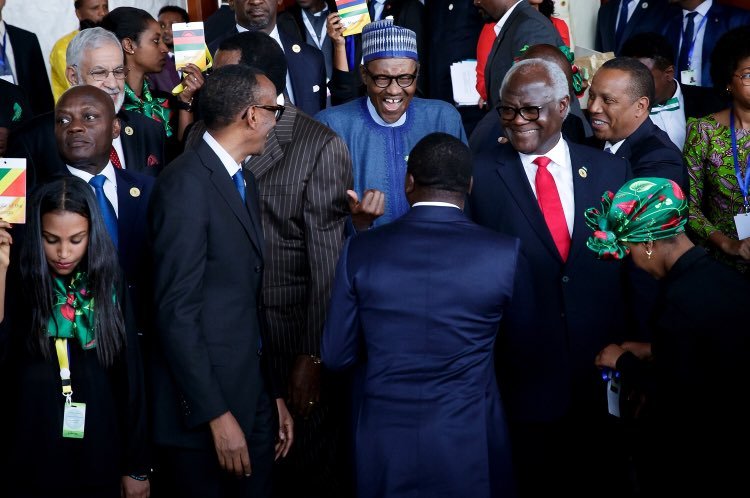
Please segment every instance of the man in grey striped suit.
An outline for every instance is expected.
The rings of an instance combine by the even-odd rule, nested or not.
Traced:
[[[286,396],[295,419],[295,443],[287,458],[276,465],[275,496],[314,497],[348,496],[340,477],[344,466],[338,457],[337,432],[343,428],[340,409],[332,409],[332,403],[342,403],[322,370],[319,357],[322,332],[335,267],[343,240],[345,224],[349,213],[346,191],[353,186],[350,152],[339,136],[295,107],[287,100],[275,128],[269,133],[264,154],[247,160],[246,167],[255,175],[259,190],[264,236],[266,241],[263,300],[266,322],[263,349],[276,381],[277,395]],[[242,63],[261,69],[276,85],[280,95],[284,89],[286,61],[278,45],[266,34],[259,32],[245,32],[224,40],[216,53],[215,66]]]

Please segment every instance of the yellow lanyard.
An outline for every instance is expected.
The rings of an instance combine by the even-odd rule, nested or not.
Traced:
[[[57,338],[55,341],[55,346],[60,368],[60,374],[62,386],[62,394],[66,399],[66,403],[72,403],[72,395],[73,391],[70,376],[67,339],[61,338]]]

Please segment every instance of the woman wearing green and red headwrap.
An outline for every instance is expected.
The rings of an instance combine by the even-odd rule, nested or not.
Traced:
[[[605,192],[601,207],[586,210],[587,222],[594,232],[586,245],[601,258],[621,259],[630,254],[635,264],[660,281],[661,287],[653,318],[654,335],[651,343],[610,344],[601,350],[595,361],[596,366],[621,372],[624,393],[628,385],[646,393],[646,416],[640,421],[643,439],[638,441],[636,460],[640,484],[646,496],[729,496],[737,489],[746,488],[743,479],[750,462],[747,445],[750,440],[750,425],[745,421],[748,411],[744,372],[750,353],[750,315],[747,311],[750,285],[739,273],[710,257],[703,248],[694,246],[684,231],[688,210],[688,201],[678,185],[670,180],[658,178],[637,178],[627,182],[616,194]]]

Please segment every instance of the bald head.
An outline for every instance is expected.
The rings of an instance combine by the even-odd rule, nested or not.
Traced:
[[[112,140],[119,135],[120,125],[115,113],[114,105],[110,96],[101,89],[88,85],[71,87],[61,96],[55,108],[55,135],[59,154],[68,165],[95,175],[101,172],[108,163]]]
[[[524,52],[521,57],[521,60],[534,59],[541,59],[555,64],[561,68],[566,77],[571,94],[573,94],[572,79],[573,75],[571,66],[567,58],[560,49],[552,45],[546,44],[539,44],[531,47]]]

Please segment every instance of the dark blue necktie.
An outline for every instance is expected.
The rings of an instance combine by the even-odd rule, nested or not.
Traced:
[[[696,12],[690,12],[686,15],[687,19],[687,24],[685,29],[683,32],[681,47],[679,57],[678,66],[679,72],[688,70],[690,65],[689,54],[693,41],[695,26],[694,20],[698,13]]]
[[[616,50],[619,50],[623,41],[623,37],[628,20],[628,5],[631,0],[621,0],[619,21],[616,28],[615,39]]]
[[[237,189],[241,197],[243,204],[245,203],[246,198],[245,183],[243,175],[241,169],[235,173],[232,178]]]
[[[103,185],[107,179],[105,175],[96,175],[88,182],[94,189],[97,200],[103,219],[105,225],[112,241],[117,249],[119,246],[118,223],[116,214],[112,205],[107,198],[103,189]]]

